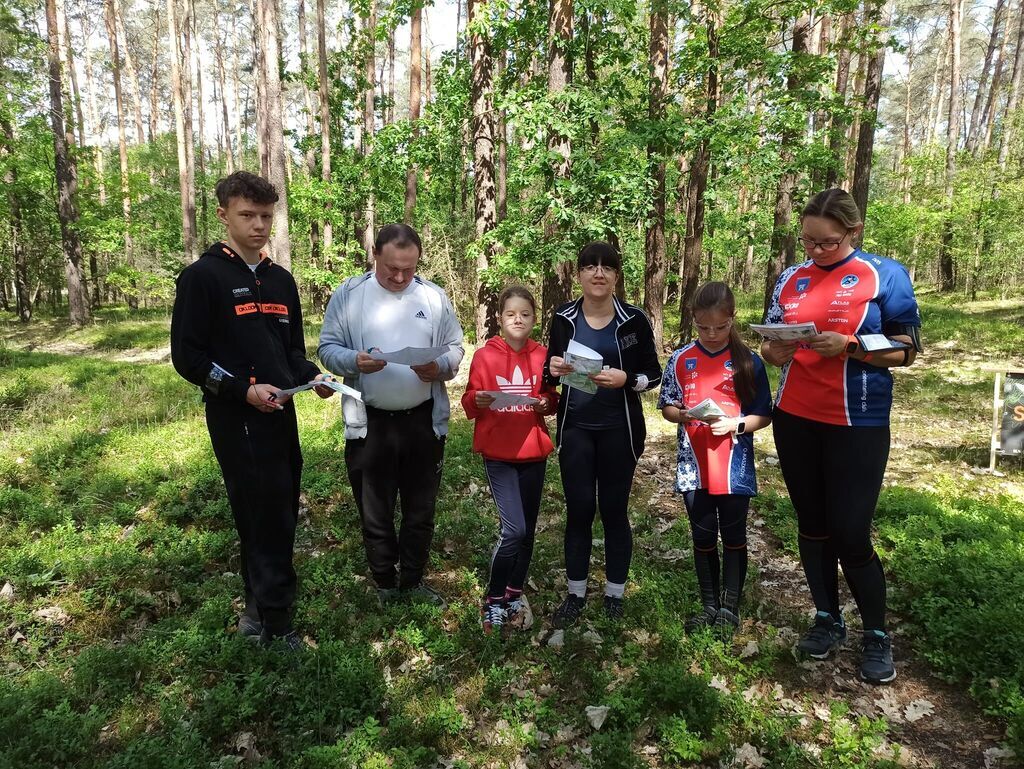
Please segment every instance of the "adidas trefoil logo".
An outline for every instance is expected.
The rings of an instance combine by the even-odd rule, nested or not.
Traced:
[[[417,318],[421,319],[425,319],[428,317],[422,309],[416,313],[414,317]]]
[[[537,376],[535,375],[524,381],[523,374],[519,366],[516,366],[512,374],[512,380],[510,381],[499,375],[496,376],[496,382],[500,390],[511,394],[524,395],[530,395],[536,382]]]

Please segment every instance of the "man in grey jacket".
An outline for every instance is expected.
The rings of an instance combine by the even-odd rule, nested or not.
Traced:
[[[322,364],[363,394],[363,402],[344,396],[342,405],[345,424],[345,456],[350,483],[360,516],[366,553],[382,605],[403,596],[444,606],[443,599],[422,581],[432,538],[450,408],[445,382],[455,377],[464,352],[463,332],[449,299],[440,287],[415,275],[422,250],[418,234],[406,224],[390,224],[379,230],[374,247],[374,271],[346,280],[334,293],[326,311],[318,352]],[[447,348],[436,359],[421,365],[407,366],[375,359],[370,352],[391,352],[408,348]],[[401,498],[402,521],[396,533],[394,508]]]

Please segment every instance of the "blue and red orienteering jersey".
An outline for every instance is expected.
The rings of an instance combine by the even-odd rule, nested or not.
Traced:
[[[733,384],[733,366],[728,347],[716,353],[709,353],[696,340],[674,352],[666,365],[659,397],[659,408],[669,405],[681,406],[684,410],[694,407],[707,398],[713,399],[729,417],[752,415],[770,416],[772,411],[771,394],[765,366],[759,356],[752,353],[756,393],[752,403],[740,403]],[[713,436],[710,426],[702,422],[679,424],[675,489],[680,493],[697,489],[707,489],[710,494],[733,494],[754,496],[757,492],[752,433],[738,435],[735,445],[729,435]]]
[[[765,323],[791,323],[814,322],[819,332],[832,331],[846,335],[861,334],[898,334],[903,326],[920,326],[919,310],[908,273],[901,263],[858,250],[840,262],[823,268],[810,260],[784,270],[777,283],[765,319]],[[892,398],[892,376],[887,368],[879,368],[845,356],[823,357],[802,344],[791,361],[783,367],[775,405],[787,413],[828,424],[855,426],[882,426],[888,424]]]

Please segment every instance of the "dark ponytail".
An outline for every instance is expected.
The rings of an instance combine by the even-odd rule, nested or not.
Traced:
[[[730,329],[728,345],[733,368],[733,383],[740,403],[751,403],[756,396],[756,389],[752,354],[740,337],[734,321]],[[692,309],[694,314],[707,311],[722,311],[734,319],[735,313],[735,299],[733,293],[724,282],[708,282],[700,287],[694,296]]]

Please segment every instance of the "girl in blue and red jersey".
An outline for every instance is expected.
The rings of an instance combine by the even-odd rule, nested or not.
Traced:
[[[871,525],[886,465],[890,443],[889,421],[893,380],[888,368],[910,365],[920,348],[918,307],[909,275],[903,265],[854,246],[864,230],[860,212],[851,195],[840,189],[831,189],[814,196],[802,212],[800,240],[809,259],[784,271],[778,279],[765,319],[767,323],[814,323],[819,333],[802,343],[765,341],[760,352],[769,364],[783,367],[775,405],[774,437],[781,469],[798,518],[800,556],[817,613],[813,624],[798,644],[798,650],[815,659],[825,659],[846,640],[847,630],[840,609],[838,587],[839,564],[857,604],[863,624],[861,679],[882,684],[897,677],[886,627],[886,585],[884,571],[871,542]]]
[[[536,320],[536,305],[533,295],[525,286],[507,287],[498,297],[500,335],[492,337],[474,354],[462,403],[468,418],[475,421],[473,450],[483,456],[484,466],[500,520],[500,534],[492,554],[489,580],[481,610],[483,632],[490,634],[507,625],[528,629],[532,623],[532,613],[523,592],[532,555],[547,458],[554,449],[543,418],[555,412],[558,402],[558,391],[544,383],[542,378],[547,349],[529,338]],[[495,391],[536,398],[532,405],[510,405],[494,411]]]
[[[693,301],[693,313],[698,339],[673,352],[666,366],[659,401],[664,419],[680,424],[675,489],[683,495],[694,543],[694,561],[703,609],[685,623],[689,633],[711,625],[730,635],[739,623],[739,606],[747,568],[746,521],[751,496],[757,495],[752,433],[770,424],[772,410],[770,389],[763,362],[744,345],[735,328],[735,300],[732,292],[724,282],[710,282],[698,289]],[[726,415],[700,420],[692,417],[688,411],[710,397]],[[721,561],[718,549],[719,536],[723,546]]]

